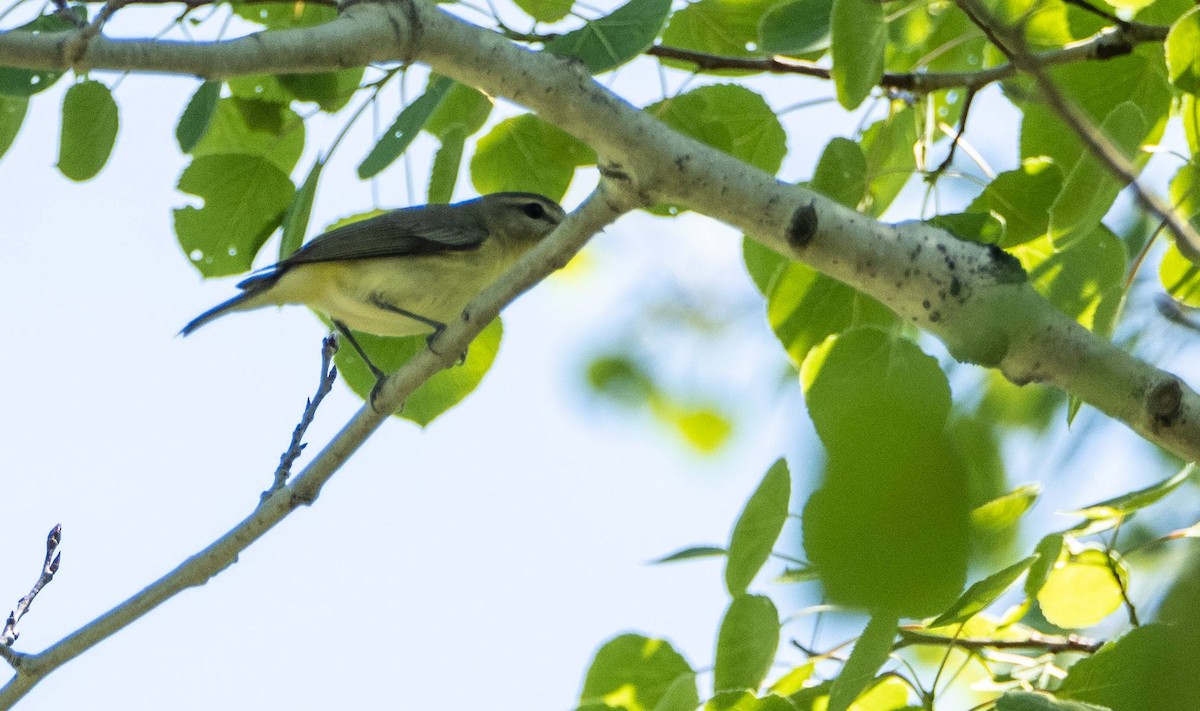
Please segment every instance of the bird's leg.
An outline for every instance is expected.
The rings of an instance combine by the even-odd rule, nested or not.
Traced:
[[[375,306],[386,311],[407,317],[432,328],[433,332],[426,339],[427,345],[431,351],[440,356],[441,354],[433,348],[433,344],[446,328],[446,324],[414,313],[386,301],[378,295],[371,295],[370,302]]]
[[[375,378],[376,382],[371,391],[369,401],[373,409],[379,410],[375,406],[376,399],[381,387],[388,375],[372,363],[365,351],[357,341],[348,327],[343,323],[337,320],[332,320],[336,329],[353,347]]]

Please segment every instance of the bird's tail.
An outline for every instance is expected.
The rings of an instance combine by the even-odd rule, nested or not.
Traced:
[[[280,275],[276,273],[268,273],[254,276],[240,282],[237,286],[243,289],[242,293],[204,312],[186,324],[180,331],[180,335],[186,336],[210,322],[230,312],[263,305],[259,304],[253,305],[249,303],[276,283]]]

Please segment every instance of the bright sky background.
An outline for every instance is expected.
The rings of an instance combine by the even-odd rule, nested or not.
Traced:
[[[506,335],[496,364],[476,393],[425,430],[398,420],[383,427],[325,489],[315,507],[297,512],[203,588],[186,592],[52,675],[22,705],[28,709],[209,709],[442,708],[571,709],[595,647],[626,629],[668,637],[698,669],[710,666],[717,625],[727,602],[717,561],[650,567],[646,561],[691,543],[723,543],[745,499],[774,458],[788,453],[794,470],[813,470],[812,435],[798,391],[774,400],[762,386],[739,403],[740,427],[731,446],[710,459],[694,454],[649,417],[592,403],[581,378],[583,363],[636,313],[646,288],[698,288],[699,297],[753,302],[736,232],[701,217],[664,221],[635,214],[596,239],[588,272],[542,285],[506,312]],[[234,280],[202,281],[173,238],[170,209],[188,203],[173,187],[187,161],[173,140],[174,123],[197,82],[184,78],[131,76],[116,87],[122,125],[112,160],[96,180],[74,185],[55,170],[61,97],[69,78],[34,99],[17,142],[0,163],[4,233],[0,288],[9,346],[0,352],[6,395],[0,422],[7,537],[0,549],[0,606],[11,607],[36,578],[47,530],[63,523],[63,568],[23,622],[17,650],[38,651],[148,584],[226,531],[253,509],[318,378],[321,324],[302,308],[234,315],[185,340],[174,335],[189,318],[234,293]],[[673,353],[679,372],[727,373],[730,394],[781,370],[784,361],[762,318],[725,351]],[[367,120],[326,167],[309,231],[374,205],[371,188],[352,173],[372,143]],[[789,115],[793,145],[784,179],[804,179],[824,141],[797,146],[797,136],[829,134],[828,120],[854,129],[828,105]],[[340,383],[318,413],[306,439],[315,453],[362,403]],[[399,163],[377,183],[382,206],[406,205],[403,169]],[[297,181],[341,123],[314,121]],[[769,99],[776,108],[803,100],[794,87],[828,97],[832,87],[804,79]],[[580,172],[566,203],[571,208],[594,186],[594,175]],[[419,147],[413,161],[419,203],[425,154]],[[656,79],[633,96],[657,98]],[[390,123],[398,100],[393,95],[380,120]],[[919,191],[903,210],[910,217],[919,210]],[[458,195],[473,195],[465,178]],[[413,76],[410,99],[423,84]]]

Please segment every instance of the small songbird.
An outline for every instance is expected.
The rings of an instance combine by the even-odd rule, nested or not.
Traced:
[[[566,218],[564,211],[555,201],[537,194],[506,191],[450,205],[438,204],[399,209],[329,231],[315,238],[287,258],[237,284],[243,293],[199,315],[180,331],[185,336],[213,320],[232,312],[250,310],[272,305],[302,304],[328,316],[338,330],[348,339],[380,381],[385,375],[368,360],[351,333],[351,329],[382,336],[438,335],[447,323],[459,317],[467,304]]]

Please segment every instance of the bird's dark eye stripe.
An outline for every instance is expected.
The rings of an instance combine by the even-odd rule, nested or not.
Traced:
[[[534,202],[527,202],[522,208],[524,213],[529,217],[533,219],[540,219],[546,216],[545,208],[540,203]]]

